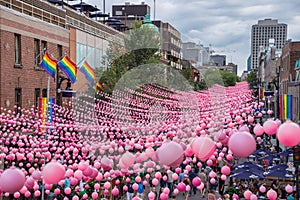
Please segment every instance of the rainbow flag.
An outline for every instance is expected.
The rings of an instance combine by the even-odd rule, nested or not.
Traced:
[[[292,102],[293,95],[287,94],[281,94],[280,97],[280,119],[283,120],[289,119],[292,120],[293,118],[293,100]]]
[[[264,93],[265,91],[263,87],[261,90],[261,99],[265,100],[265,96]]]
[[[49,98],[49,100],[47,103],[47,98],[39,97],[38,102],[38,113],[39,118],[42,122],[43,125],[46,125],[47,121],[48,119],[51,126],[52,125],[54,116],[54,110],[55,98]],[[44,132],[46,131],[43,127],[40,131]]]
[[[77,67],[75,63],[67,56],[63,56],[65,57],[57,63],[58,67],[65,73],[72,83],[75,83],[76,82],[77,74]]]
[[[91,84],[92,85],[94,85],[96,81],[95,82],[96,78],[93,68],[86,62],[88,61],[85,61],[80,69],[80,71],[84,74],[86,78]]]
[[[105,88],[104,87],[103,85],[99,80],[93,87],[93,88],[95,91],[95,92],[99,93],[101,89]]]
[[[44,55],[42,60],[39,65],[40,65],[40,67],[44,69],[48,74],[54,78],[55,78],[56,69],[57,61],[53,59],[49,56],[48,52],[46,52],[45,55]]]

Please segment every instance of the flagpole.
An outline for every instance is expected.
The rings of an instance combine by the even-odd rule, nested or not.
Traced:
[[[47,88],[47,100],[46,110],[47,122],[48,120],[48,111],[50,94],[50,77],[48,77]],[[42,182],[42,193],[41,200],[44,200],[45,193],[44,182]],[[46,133],[45,131],[45,137],[43,138],[47,139],[47,135],[48,131],[49,130],[45,129]],[[46,163],[46,156],[44,156],[44,166]]]

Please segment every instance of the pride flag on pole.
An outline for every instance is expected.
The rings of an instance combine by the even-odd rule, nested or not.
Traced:
[[[75,83],[76,82],[77,74],[77,67],[75,63],[67,56],[63,56],[65,57],[57,63],[57,66],[65,73],[72,83]]]
[[[91,84],[92,85],[94,85],[96,81],[95,82],[96,78],[96,75],[95,77],[94,69],[86,62],[88,61],[85,61],[82,66],[79,70],[84,74],[86,78]]]
[[[40,67],[44,69],[50,76],[54,78],[55,77],[56,69],[57,61],[53,59],[52,59],[48,53],[49,52],[46,52],[40,64]]]
[[[280,97],[280,119],[282,120],[286,120],[288,119],[292,120],[293,118],[293,95],[289,94],[281,94]]]

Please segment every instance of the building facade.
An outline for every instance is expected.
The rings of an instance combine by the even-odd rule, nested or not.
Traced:
[[[120,33],[112,28],[96,21],[85,15],[83,15],[68,7],[63,7],[54,5],[46,1],[34,0],[24,0],[20,1],[0,0],[0,34],[1,38],[0,43],[0,106],[9,109],[13,109],[14,105],[24,108],[29,108],[32,106],[37,106],[38,97],[46,97],[47,93],[47,84],[49,75],[45,71],[38,66],[46,50],[54,59],[60,60],[64,55],[68,55],[77,65],[78,69],[84,60],[87,60],[93,68],[98,67],[106,68],[101,63],[101,57],[104,55],[109,42],[120,39]],[[72,87],[79,90],[83,88],[87,91],[88,86],[82,74],[78,71],[77,81]],[[55,81],[51,77],[50,86],[50,97],[58,97]],[[63,90],[66,86],[66,84],[64,81],[61,86]]]
[[[161,40],[160,40],[162,44],[161,45],[160,50],[164,58],[168,59],[168,64],[173,67],[180,70],[182,69],[181,60],[182,59],[181,52],[182,44],[181,37],[181,33],[173,26],[170,23],[164,22],[158,20],[156,21],[152,21],[152,22],[158,29],[160,33]]]
[[[120,21],[128,27],[131,28],[133,27],[135,21],[144,21],[147,13],[150,14],[150,6],[146,4],[143,2],[140,4],[131,4],[128,2],[126,2],[125,5],[113,5],[112,8],[112,17]]]
[[[271,38],[275,39],[275,47],[281,50],[286,43],[287,39],[287,24],[279,23],[278,24],[278,20],[272,19],[265,19],[263,20],[258,20],[258,23],[252,26],[251,35],[251,70],[257,70],[257,69],[259,65],[259,56],[261,49],[266,49],[269,45],[269,39]]]
[[[195,42],[186,42],[182,43],[182,55],[183,59],[188,60],[189,60],[193,63],[195,67],[199,68],[204,65],[209,63],[210,58],[210,54],[209,47],[204,47],[203,45],[194,43]]]
[[[212,62],[216,64],[218,66],[225,66],[226,64],[226,55],[222,55],[216,54],[218,55],[211,55],[210,58],[210,62]]]
[[[292,101],[293,103],[293,118],[292,120],[298,123],[300,123],[300,81],[297,76],[298,73],[299,75],[299,63],[298,65],[300,58],[300,43],[299,41],[297,42],[290,42],[284,46],[282,50],[282,54],[280,59],[279,74],[279,93],[282,94],[289,94],[293,95]]]

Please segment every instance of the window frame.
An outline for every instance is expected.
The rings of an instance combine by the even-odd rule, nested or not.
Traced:
[[[22,48],[21,43],[21,35],[16,33],[14,35],[14,55],[15,53],[14,58],[14,67],[18,68],[22,68],[22,53],[21,46]]]

